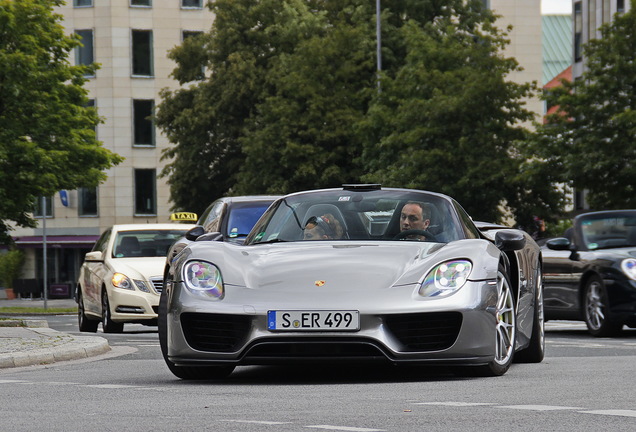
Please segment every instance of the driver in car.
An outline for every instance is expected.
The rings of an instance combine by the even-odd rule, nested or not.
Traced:
[[[431,212],[430,206],[425,203],[414,201],[408,201],[402,208],[400,220],[400,226],[401,232],[412,230],[419,230],[423,231],[427,229],[430,224]],[[424,241],[425,237],[421,235],[414,234],[408,235],[404,238],[411,239],[415,239]]]

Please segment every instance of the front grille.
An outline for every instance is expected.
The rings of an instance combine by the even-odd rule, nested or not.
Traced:
[[[385,321],[389,330],[405,347],[406,351],[418,352],[427,351],[434,351],[447,349],[453,345],[458,337],[462,322],[462,314],[458,312],[437,312],[435,313],[422,313],[389,315],[385,316]]]
[[[219,352],[235,352],[244,344],[251,327],[251,317],[247,316],[237,315],[194,313],[189,312],[181,314],[180,318],[183,330],[187,343],[193,348],[200,351]]]
[[[359,339],[342,338],[331,340],[328,339],[300,338],[287,339],[281,340],[271,339],[261,340],[248,350],[245,358],[261,358],[316,359],[338,358],[343,359],[349,358],[354,359],[381,359],[385,361],[386,357],[379,348],[375,346],[370,342]]]
[[[151,278],[150,280],[153,286],[153,287],[157,293],[161,293],[163,290],[163,278],[159,278],[155,277],[157,278]]]

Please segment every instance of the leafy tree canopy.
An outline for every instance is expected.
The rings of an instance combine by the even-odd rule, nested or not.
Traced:
[[[73,189],[84,186],[95,186],[106,178],[103,170],[119,162],[122,158],[102,147],[96,139],[94,129],[99,120],[95,110],[87,107],[87,93],[83,86],[85,80],[84,75],[94,70],[95,66],[71,66],[68,61],[70,51],[80,43],[77,38],[65,35],[60,15],[53,13],[53,8],[62,4],[62,0],[0,0],[0,236],[3,241],[8,241],[9,222],[22,226],[36,226],[30,213],[38,196],[50,196],[62,189]]]
[[[505,201],[515,213],[535,210],[523,205],[525,197],[541,192],[526,181],[536,177],[519,174],[524,158],[518,147],[528,133],[520,125],[534,117],[522,102],[533,93],[534,84],[514,84],[507,77],[519,68],[516,60],[502,56],[508,35],[494,26],[495,18],[480,0],[382,0],[382,74],[376,72],[376,27],[375,4],[366,0],[217,0],[209,4],[216,17],[210,33],[187,40],[169,54],[178,64],[173,74],[185,87],[175,91],[163,91],[157,122],[175,145],[164,155],[172,160],[164,173],[168,175],[175,207],[196,211],[223,194],[286,193],[304,189],[336,186],[350,182],[379,182],[387,186],[420,188],[446,193],[458,199],[475,218],[497,220],[502,216],[500,204]],[[206,67],[206,77],[201,79],[201,67]],[[381,93],[376,87],[380,77]]]
[[[546,97],[549,103],[559,107],[559,111],[550,117],[548,124],[541,128],[533,150],[541,159],[541,163],[549,165],[560,176],[560,180],[580,189],[588,189],[587,201],[593,208],[604,209],[636,208],[636,91],[636,4],[633,0],[630,12],[615,15],[613,22],[603,25],[600,29],[602,37],[590,40],[584,47],[586,69],[581,78],[573,82],[563,82],[562,86],[551,91]]]

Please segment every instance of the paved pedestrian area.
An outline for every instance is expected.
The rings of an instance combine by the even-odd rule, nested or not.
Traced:
[[[85,358],[109,352],[110,348],[106,339],[98,336],[76,336],[60,332],[49,328],[46,319],[29,319],[0,312],[0,369],[35,365],[50,364],[55,362]],[[42,312],[46,313],[43,300],[0,300],[0,307],[19,307],[42,308]],[[72,307],[76,303],[71,299],[46,301],[48,308]]]

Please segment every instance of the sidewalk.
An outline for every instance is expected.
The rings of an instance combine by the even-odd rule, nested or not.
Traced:
[[[38,319],[28,318],[25,316],[11,315],[0,312],[0,318],[0,369],[52,363],[59,361],[79,359],[102,354],[109,351],[110,347],[106,339],[98,336],[76,336],[60,332],[49,328],[45,315]],[[46,313],[43,299],[32,300],[14,299],[12,300],[0,300],[0,307],[17,307],[40,308]],[[72,299],[53,299],[47,301],[47,309],[75,307],[77,303]]]

